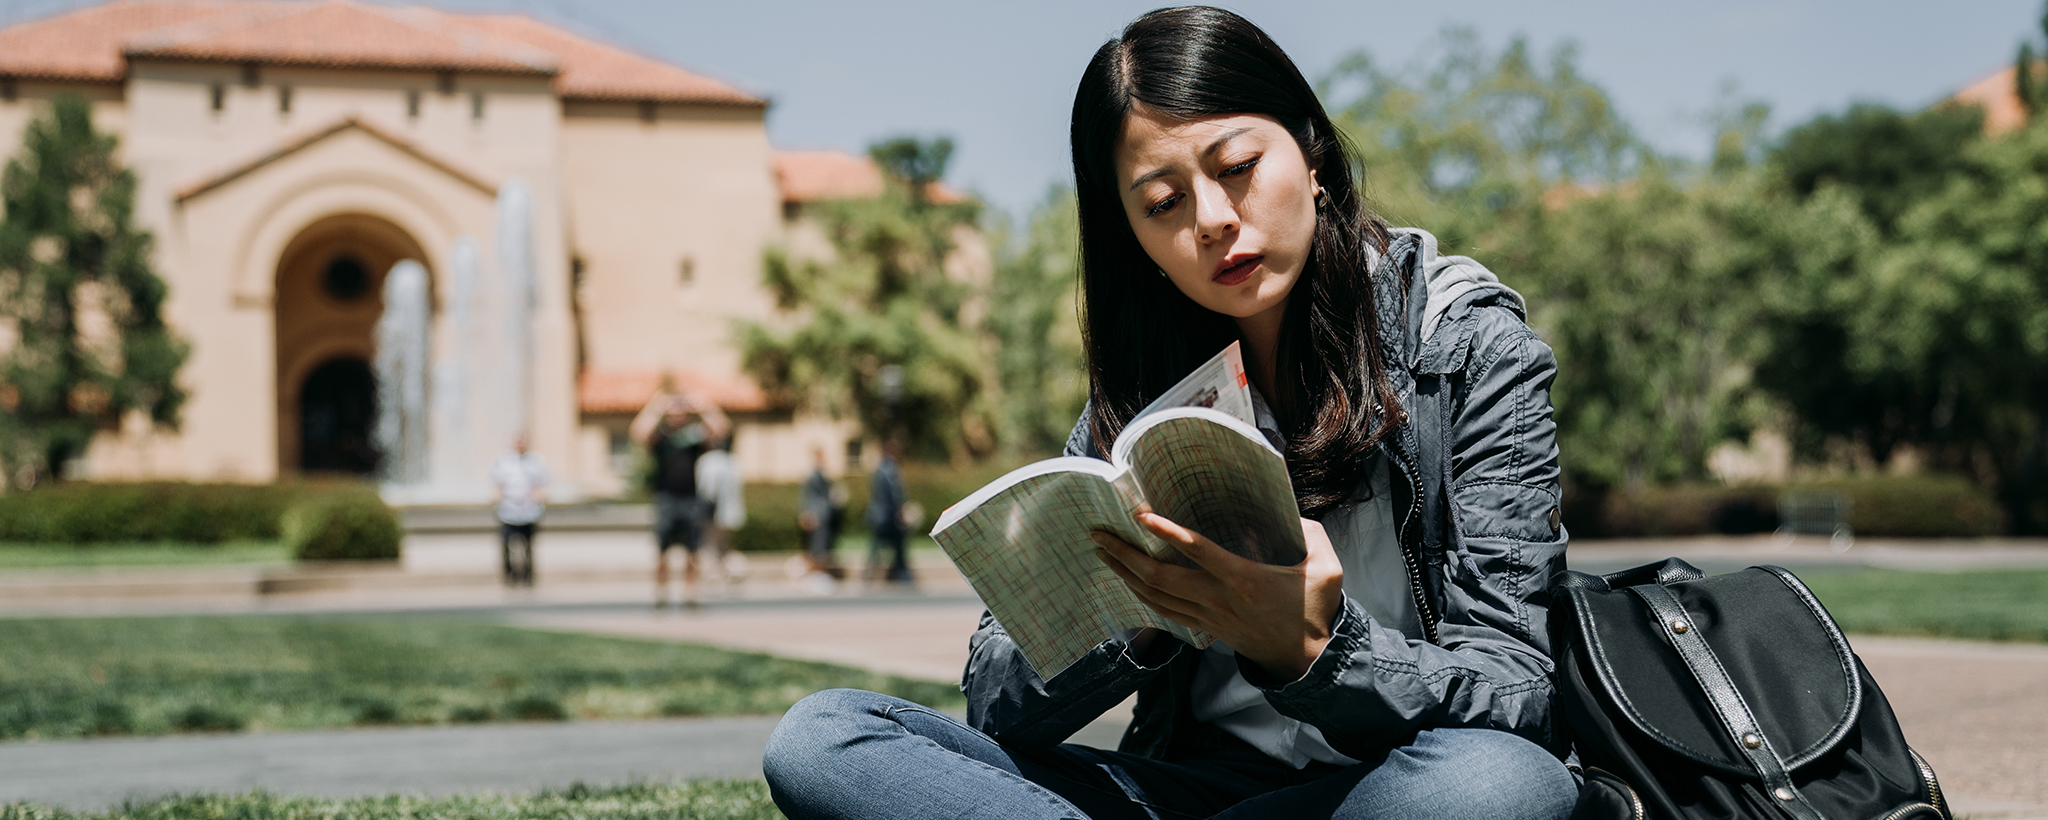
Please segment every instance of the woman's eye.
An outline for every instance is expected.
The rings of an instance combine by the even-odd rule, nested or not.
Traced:
[[[1238,175],[1248,171],[1258,163],[1259,159],[1252,159],[1229,167],[1223,170],[1218,177],[1230,177]]]
[[[1183,196],[1177,194],[1167,198],[1152,206],[1148,211],[1146,215],[1148,217],[1155,216],[1170,210],[1175,206]]]

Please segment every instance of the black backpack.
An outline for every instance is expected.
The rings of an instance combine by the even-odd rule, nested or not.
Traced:
[[[1555,720],[1562,740],[1575,746],[1585,781],[1573,818],[1791,818],[1798,820],[1865,818],[1947,820],[1951,818],[1932,769],[1908,747],[1884,696],[1820,603],[1796,577],[1780,567],[1762,566],[1710,578],[1676,558],[1604,576],[1566,571],[1553,582],[1550,617],[1556,672]]]

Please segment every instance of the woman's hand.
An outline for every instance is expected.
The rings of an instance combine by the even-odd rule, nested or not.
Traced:
[[[1091,536],[1103,548],[1097,555],[1151,608],[1177,623],[1210,633],[1279,679],[1292,680],[1302,677],[1329,641],[1331,627],[1341,600],[1342,567],[1321,524],[1302,518],[1308,558],[1294,566],[1273,566],[1239,556],[1155,513],[1143,512],[1137,517],[1140,524],[1187,556],[1199,569],[1158,561],[1113,535],[1098,531]]]

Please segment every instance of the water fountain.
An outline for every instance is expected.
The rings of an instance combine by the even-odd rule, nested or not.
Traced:
[[[404,504],[479,503],[489,499],[488,464],[494,455],[531,424],[534,360],[532,325],[539,297],[532,248],[531,196],[526,184],[516,179],[503,183],[496,204],[495,266],[487,272],[477,240],[464,234],[450,246],[442,310],[441,345],[429,351],[434,326],[425,267],[413,260],[400,261],[387,277],[384,314],[378,325],[376,368],[380,401],[377,441],[385,455],[384,494],[390,502]]]
[[[384,290],[384,311],[376,327],[375,371],[378,383],[378,420],[375,439],[383,457],[382,473],[389,483],[404,485],[421,483],[427,478],[427,336],[429,325],[429,311],[426,270],[418,261],[409,259],[398,262],[387,275]]]
[[[506,410],[505,427],[497,431],[503,441],[529,428],[532,387],[533,352],[531,327],[537,296],[531,237],[530,195],[524,182],[514,178],[503,185],[498,198],[497,221],[498,262],[501,273],[499,290],[503,325],[502,392],[497,398]]]
[[[476,309],[480,272],[479,250],[474,238],[462,234],[451,246],[449,261],[449,280],[441,312],[448,331],[433,370],[430,420],[432,435],[428,483],[455,496],[476,496],[486,494],[483,455],[476,446],[476,427],[470,415],[475,408],[470,400],[477,360],[484,346],[477,344]]]

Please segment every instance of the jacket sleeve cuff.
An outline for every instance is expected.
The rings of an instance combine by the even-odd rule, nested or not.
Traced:
[[[1342,599],[1331,629],[1331,638],[1305,673],[1299,679],[1287,680],[1274,675],[1240,655],[1236,657],[1239,671],[1246,681],[1270,694],[1289,699],[1311,694],[1334,685],[1346,670],[1369,644],[1368,615],[1346,594]]]

